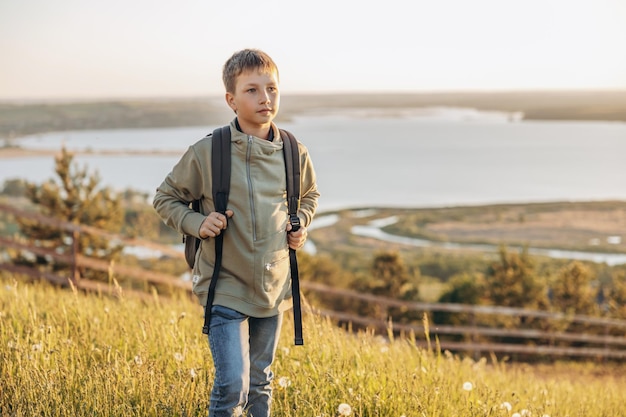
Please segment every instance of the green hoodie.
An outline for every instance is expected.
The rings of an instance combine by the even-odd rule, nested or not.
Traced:
[[[292,307],[289,259],[286,229],[288,218],[286,195],[286,172],[279,130],[273,125],[274,138],[273,142],[245,134],[237,129],[234,121],[230,123],[232,160],[231,165],[231,181],[228,208],[235,213],[228,221],[228,228],[224,232],[223,256],[215,294],[214,305],[221,305],[253,317],[269,317]],[[211,137],[206,137],[191,146],[157,189],[153,204],[157,212],[166,224],[182,234],[198,236],[200,227],[208,213],[215,211],[212,195],[211,150]],[[315,172],[306,147],[300,143],[299,147],[301,171],[301,199],[299,215],[302,224],[306,227],[310,224],[318,204],[319,193],[317,189]],[[193,281],[193,290],[202,305],[206,304],[208,290],[215,261],[214,240],[209,238],[202,241],[192,273]],[[189,209],[189,202],[200,198],[202,214]]]

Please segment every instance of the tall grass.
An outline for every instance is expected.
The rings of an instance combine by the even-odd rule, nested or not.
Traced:
[[[0,416],[205,416],[213,373],[208,345],[201,332],[201,308],[184,295],[165,299],[156,295],[143,299],[122,295],[118,298],[60,290],[41,284],[28,284],[0,280]],[[349,411],[351,416],[511,416],[517,413],[521,416],[621,416],[626,408],[624,366],[609,374],[610,367],[597,364],[569,364],[534,367],[508,365],[500,361],[464,359],[438,350],[434,340],[430,350],[417,347],[414,338],[390,339],[366,333],[347,333],[323,319],[308,313],[305,317],[305,347],[292,347],[292,324],[286,320],[274,370],[274,416],[336,416]]]

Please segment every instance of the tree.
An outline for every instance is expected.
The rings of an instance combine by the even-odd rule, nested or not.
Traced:
[[[452,303],[476,305],[480,305],[486,291],[484,275],[479,273],[462,273],[452,276],[448,284],[448,289],[442,293],[438,301],[441,303]],[[433,321],[437,324],[445,324],[466,325],[471,323],[473,315],[465,313],[453,313],[437,311],[433,313]]]
[[[612,316],[622,319],[626,319],[626,272],[615,272],[612,277],[612,283],[611,288],[608,294],[608,299],[609,311]]]
[[[559,311],[575,314],[580,314],[591,315],[596,314],[598,310],[596,302],[596,292],[590,283],[595,279],[587,268],[582,263],[574,261],[561,268],[554,282],[551,287],[552,306]]]
[[[13,197],[21,197],[25,195],[26,191],[26,184],[25,180],[21,179],[8,179],[10,180],[5,180],[2,189],[1,193],[8,196]]]
[[[485,300],[492,305],[507,307],[513,307],[533,309],[541,309],[547,307],[546,291],[545,286],[537,277],[534,271],[534,266],[525,248],[521,253],[508,253],[505,247],[501,247],[499,251],[499,260],[493,263],[487,270],[485,277]],[[477,318],[478,321],[487,325],[500,326],[507,328],[519,327],[524,325],[529,326],[534,325],[537,320],[522,316],[482,316]]]
[[[533,308],[538,308],[545,303],[545,287],[537,278],[534,273],[534,266],[525,248],[520,254],[507,252],[506,248],[501,247],[499,251],[499,261],[495,262],[488,268],[486,276],[486,295],[488,300],[493,304],[499,306]]]
[[[353,285],[353,289],[363,292],[376,295],[385,296],[406,301],[417,300],[419,293],[419,289],[418,284],[419,276],[411,276],[400,256],[397,252],[385,251],[379,253],[375,256],[370,269],[371,275],[357,280]],[[377,317],[383,319],[390,317],[396,321],[410,321],[414,319],[419,319],[418,315],[400,308],[389,308],[379,305],[366,304],[360,303],[358,310],[360,314]]]
[[[38,206],[42,214],[68,222],[86,225],[113,232],[118,232],[122,225],[124,213],[119,196],[109,189],[99,187],[100,177],[96,174],[89,174],[86,168],[79,168],[73,161],[73,155],[62,147],[61,154],[55,157],[55,172],[58,178],[49,180],[40,185],[26,183],[26,193],[31,202]],[[62,255],[71,255],[74,249],[79,254],[110,261],[116,259],[124,248],[121,244],[112,242],[104,237],[83,233],[79,234],[57,228],[28,219],[19,219],[18,221],[22,234],[33,243]],[[67,262],[60,262],[49,256],[31,256],[21,253],[14,262],[37,267],[41,270],[62,275],[70,275],[71,267]],[[106,273],[78,269],[81,276],[93,279],[106,279]]]

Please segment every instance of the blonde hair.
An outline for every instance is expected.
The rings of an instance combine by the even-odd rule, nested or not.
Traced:
[[[234,93],[236,83],[236,79],[243,71],[256,70],[266,73],[270,73],[275,72],[278,80],[278,69],[276,65],[269,55],[257,49],[245,49],[234,53],[224,64],[222,76],[223,82],[227,92]]]

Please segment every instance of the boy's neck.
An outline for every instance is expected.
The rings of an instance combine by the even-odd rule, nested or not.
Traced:
[[[271,140],[272,132],[273,134],[271,123],[266,125],[252,125],[242,124],[240,120],[236,117],[236,125],[239,130],[247,135],[251,135],[262,139]]]

